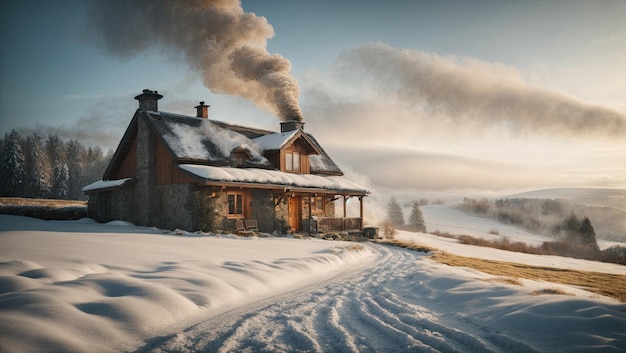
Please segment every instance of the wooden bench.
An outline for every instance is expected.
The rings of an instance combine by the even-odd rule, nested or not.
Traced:
[[[256,219],[246,219],[245,218],[244,223],[246,230],[255,232],[259,232],[257,221]]]
[[[256,236],[258,231],[258,229],[256,219],[252,219],[248,220],[237,219],[235,223],[236,231],[237,235],[248,236]]]

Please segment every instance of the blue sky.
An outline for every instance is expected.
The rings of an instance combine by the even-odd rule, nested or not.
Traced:
[[[308,130],[312,132],[345,168],[370,177],[377,187],[400,190],[453,189],[507,189],[581,185],[626,187],[626,140],[624,135],[606,132],[591,123],[597,118],[590,105],[610,114],[620,133],[626,109],[626,3],[622,1],[286,1],[242,1],[243,10],[266,18],[276,33],[267,43],[268,52],[286,57],[292,64],[291,72],[300,85],[300,100]],[[210,93],[179,52],[166,47],[150,47],[132,56],[111,55],[93,33],[92,19],[85,1],[26,1],[0,3],[0,134],[14,129],[57,133],[66,138],[79,138],[85,143],[114,148],[137,106],[133,97],[145,88],[155,89],[165,95],[159,109],[192,115],[194,105],[202,99],[211,105],[211,115],[215,119],[272,129],[278,128],[275,114],[238,97]],[[533,119],[534,111],[525,112],[526,117],[492,117],[500,86],[505,87],[507,99],[517,91],[520,98],[501,105],[544,105],[544,100],[555,98],[569,109],[583,108],[588,127],[579,126],[594,133],[574,132],[573,123],[562,124],[558,118],[543,123]],[[434,85],[457,86],[457,82],[471,90],[488,90],[485,104],[480,94],[458,97],[459,89],[442,99],[441,92],[427,92]],[[413,86],[409,78],[423,68],[441,75]],[[466,110],[473,110],[472,102],[489,107],[466,115]],[[393,173],[395,167],[411,164],[406,173]],[[457,110],[449,110],[464,100]]]

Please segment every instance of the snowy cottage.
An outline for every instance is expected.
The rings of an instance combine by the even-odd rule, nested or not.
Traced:
[[[303,131],[303,121],[282,121],[280,133],[249,127],[234,125],[208,119],[208,106],[201,102],[197,107],[196,117],[158,111],[158,100],[164,97],[156,91],[145,90],[134,98],[139,101],[139,108],[135,113],[101,181],[86,186],[82,190],[89,195],[88,214],[97,221],[126,220],[136,224],[171,229],[226,231],[238,231],[246,224],[256,226],[260,232],[286,231],[311,232],[363,230],[363,197],[368,194],[368,190],[345,179],[341,170],[330,158],[312,135]],[[360,203],[360,217],[346,218],[346,200],[356,198]],[[343,202],[343,217],[335,217],[335,202]]]

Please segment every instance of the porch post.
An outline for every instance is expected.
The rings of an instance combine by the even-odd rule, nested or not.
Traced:
[[[363,231],[364,229],[364,220],[363,215],[364,211],[363,202],[363,196],[359,196],[360,208],[360,230]]]
[[[347,212],[346,208],[347,204],[347,200],[346,195],[342,195],[343,199],[343,218],[341,221],[341,227],[342,231],[345,231],[345,223]]]
[[[308,195],[309,199],[308,206],[308,233],[310,237],[311,235],[311,231],[312,213],[312,198],[310,192]]]

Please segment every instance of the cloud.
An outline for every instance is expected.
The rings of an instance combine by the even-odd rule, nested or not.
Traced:
[[[517,137],[532,135],[623,139],[626,135],[626,116],[620,112],[601,106],[585,103],[564,94],[532,85],[525,80],[523,73],[512,67],[497,63],[490,63],[467,57],[442,56],[421,51],[402,50],[379,43],[374,43],[343,52],[339,57],[330,74],[321,80],[309,79],[304,110],[308,120],[331,121],[337,126],[360,125],[359,132],[365,126],[374,124],[387,133],[395,133],[405,136],[413,132],[465,132],[469,129],[474,133],[495,132]]]

